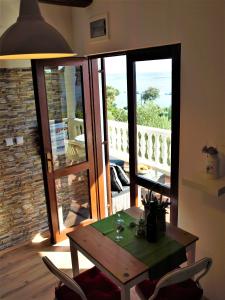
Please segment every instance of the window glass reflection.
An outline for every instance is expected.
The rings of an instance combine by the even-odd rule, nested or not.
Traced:
[[[90,198],[89,194],[88,173],[86,170],[85,172],[81,172],[76,174],[71,174],[67,176],[61,177],[55,180],[56,192],[58,212],[60,231],[62,231],[66,228],[69,228],[79,224],[86,219],[90,218]]]
[[[160,59],[162,60],[139,61],[135,63],[136,69],[136,94],[137,108],[136,112],[137,116],[137,174],[142,177],[165,185],[170,186],[171,162],[171,125],[172,83],[172,59]]]
[[[45,79],[47,99],[49,120],[49,124],[52,148],[54,169],[58,169],[67,166],[79,163],[87,160],[86,149],[84,115],[84,102],[83,95],[82,72],[82,68],[79,66],[59,66],[57,67],[45,67]]]

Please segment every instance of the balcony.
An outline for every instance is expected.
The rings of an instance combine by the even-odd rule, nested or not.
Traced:
[[[143,177],[163,184],[170,185],[170,172],[171,134],[171,130],[169,130],[137,125],[137,170],[138,174]],[[78,118],[72,119],[65,118],[61,123],[50,122],[51,133],[54,164],[56,168],[60,167],[60,164],[69,165],[83,161],[86,159],[85,142],[84,135],[85,131],[84,127],[83,120]],[[124,162],[124,168],[127,173],[129,173],[129,149],[128,124],[129,123],[109,120],[108,123],[109,149],[109,156],[122,161]],[[130,194],[129,189],[125,192],[113,196],[112,207],[113,213],[124,208],[128,208],[130,205]],[[139,187],[138,192],[140,201],[139,205],[141,205],[141,199],[149,191],[143,187]]]
[[[137,125],[137,160],[139,168],[137,171],[144,174],[148,173],[151,178],[160,176],[160,174],[164,174],[165,176],[170,177],[170,171],[171,161],[170,157],[171,149],[171,130],[169,130]],[[128,124],[124,122],[115,121],[109,120],[108,123],[109,147],[109,154],[116,158],[124,161],[128,166],[129,158],[129,149],[128,128]],[[80,135],[84,133],[83,120],[75,118],[73,126],[74,128],[74,133],[75,137]]]
[[[163,129],[137,125],[137,152],[138,166],[143,165],[149,168],[149,169],[161,172],[167,176],[170,176],[170,168],[171,160],[170,162],[171,144],[171,131]],[[109,152],[113,154],[116,158],[121,159],[128,163],[129,159],[128,129],[128,125],[127,123],[109,120],[108,122],[109,142]]]

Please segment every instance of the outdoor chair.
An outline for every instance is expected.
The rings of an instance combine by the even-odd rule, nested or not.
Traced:
[[[179,268],[172,271],[168,273],[158,280],[145,280],[136,286],[135,289],[137,293],[142,300],[180,300],[198,300],[202,299],[203,295],[203,290],[199,282],[200,279],[205,275],[206,275],[212,264],[212,258],[204,258],[189,266],[183,268]],[[196,278],[194,279],[195,274]]]
[[[67,159],[71,161],[71,165],[77,162],[78,160],[79,162],[80,157],[79,148],[74,141],[68,140],[67,142],[67,146],[66,155]]]
[[[69,277],[69,276],[60,270],[45,256],[42,259],[46,266],[60,281],[58,285],[55,289],[55,299],[58,300],[112,300],[120,300],[121,298],[120,289],[109,279],[96,267],[94,267],[80,274],[74,278]]]

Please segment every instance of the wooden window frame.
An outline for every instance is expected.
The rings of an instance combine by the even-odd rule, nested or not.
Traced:
[[[130,177],[131,183],[130,188],[131,206],[137,205],[138,189],[138,185],[139,185],[169,197],[171,198],[170,222],[174,225],[177,225],[178,217],[178,191],[179,169],[179,148],[180,126],[180,71],[181,49],[181,44],[172,44],[174,45],[169,45],[140,49],[98,54],[89,56],[89,59],[94,59],[101,58],[101,62],[106,57],[120,56],[125,55],[127,59],[127,81],[128,103],[128,120],[129,142],[129,155]],[[163,184],[146,179],[136,174],[137,162],[136,149],[137,145],[136,140],[136,104],[135,81],[134,61],[151,60],[156,60],[160,59],[172,59],[172,104],[171,139],[171,183],[170,187]],[[105,89],[105,82],[104,85],[103,100],[106,104]],[[105,127],[104,129],[107,133],[107,122],[105,119]],[[104,70],[104,64],[102,64],[103,72]]]
[[[171,198],[170,222],[175,225],[177,225],[178,217],[178,191],[179,169],[179,147],[180,125],[180,61],[181,47],[180,43],[175,45],[170,45],[132,51],[129,51],[127,55],[127,78],[128,100],[128,113],[129,135],[130,172],[131,184],[131,206],[137,205],[138,189],[138,185],[142,186],[148,189],[164,195]],[[172,98],[171,137],[171,183],[170,187],[160,183],[144,178],[137,174],[137,156],[136,111],[136,89],[135,68],[134,63],[137,61],[154,60],[158,60],[161,59],[172,59]]]

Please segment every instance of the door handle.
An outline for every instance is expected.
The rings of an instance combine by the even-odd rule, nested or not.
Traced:
[[[52,173],[53,169],[52,164],[52,157],[51,152],[47,152],[46,154],[46,158],[47,170],[48,173]]]

